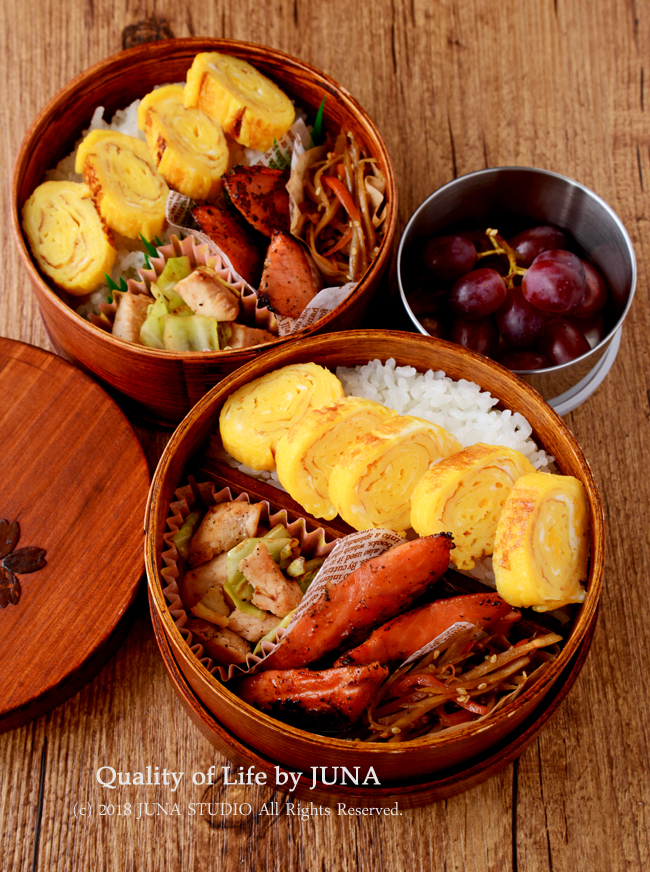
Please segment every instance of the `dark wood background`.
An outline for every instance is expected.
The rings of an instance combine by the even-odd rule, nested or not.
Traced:
[[[426,195],[455,176],[492,165],[531,165],[561,172],[591,187],[616,209],[632,237],[639,264],[639,285],[616,363],[602,387],[567,419],[591,462],[605,501],[608,542],[607,572],[598,628],[585,668],[565,704],[521,759],[490,781],[446,802],[381,820],[339,817],[233,819],[235,827],[218,828],[199,815],[136,817],[138,803],[242,802],[270,800],[272,792],[247,788],[209,791],[188,783],[189,773],[225,763],[191,724],[173,694],[155,646],[144,597],[126,641],[97,678],[71,700],[31,724],[0,736],[0,854],[3,868],[14,870],[167,870],[230,869],[416,870],[584,872],[646,869],[650,860],[647,804],[650,800],[647,635],[650,594],[648,579],[649,309],[646,278],[650,255],[650,95],[643,64],[650,59],[650,10],[635,0],[376,0],[372,3],[329,0],[156,3],[138,2],[4,0],[0,7],[0,55],[3,59],[0,146],[5,166],[2,200],[0,335],[50,348],[11,235],[9,215],[10,168],[30,121],[56,91],[87,66],[137,41],[158,36],[216,36],[259,42],[287,51],[317,66],[348,88],[376,121],[395,163],[400,194],[400,228]],[[95,770],[108,764],[119,771],[143,771],[147,765],[187,773],[177,795],[164,788],[123,787],[111,792],[96,785]],[[135,425],[153,465],[170,433]],[[133,816],[98,816],[100,801],[133,804]],[[74,803],[91,802],[93,816],[74,818]]]

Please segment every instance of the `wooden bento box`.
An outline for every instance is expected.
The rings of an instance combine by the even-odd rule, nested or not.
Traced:
[[[183,81],[197,52],[218,51],[246,60],[279,85],[313,120],[325,98],[323,124],[336,135],[340,130],[351,131],[363,149],[375,160],[385,179],[388,210],[383,237],[378,252],[350,295],[316,323],[290,336],[298,340],[317,332],[329,332],[358,326],[390,258],[397,217],[397,190],[392,164],[383,140],[371,118],[350,94],[328,76],[302,61],[274,49],[233,40],[189,38],[148,43],[122,52],[94,65],[67,84],[42,110],[26,134],[14,168],[11,201],[13,227],[19,250],[35,291],[46,329],[57,352],[90,374],[127,397],[141,415],[172,422],[179,421],[202,395],[229,373],[260,355],[263,351],[287,343],[286,336],[264,346],[215,352],[167,352],[123,341],[79,316],[56,292],[55,287],[40,273],[23,234],[21,220],[22,207],[48,170],[71,151],[97,106],[105,106],[105,119],[149,92],[156,85]]]
[[[146,559],[152,615],[191,691],[230,735],[263,757],[295,770],[309,770],[313,765],[358,767],[365,772],[372,766],[381,783],[428,782],[434,774],[465,766],[505,740],[516,742],[517,731],[543,703],[546,694],[562,690],[555,684],[574,680],[584,657],[574,657],[594,628],[604,571],[604,521],[600,496],[590,468],[570,430],[533,389],[501,366],[456,345],[426,337],[393,331],[366,331],[360,330],[315,337],[276,348],[227,377],[198,403],[177,429],[159,463],[150,493],[146,518]],[[218,488],[228,481],[235,491],[243,491],[272,500],[276,508],[287,507],[290,519],[301,511],[289,496],[228,467],[217,469],[201,456],[213,433],[218,433],[219,413],[228,395],[252,379],[291,363],[313,362],[331,368],[364,364],[376,358],[384,362],[393,357],[399,365],[410,365],[420,371],[441,370],[455,380],[466,379],[477,383],[499,400],[501,407],[523,414],[532,426],[535,442],[555,457],[558,470],[579,479],[585,486],[589,505],[591,532],[590,567],[585,601],[575,610],[571,628],[561,651],[540,679],[489,719],[470,724],[458,733],[424,736],[413,741],[388,745],[375,742],[354,742],[310,733],[284,724],[244,703],[227,686],[214,678],[192,652],[176,624],[163,592],[163,539],[176,489],[192,475],[199,481],[213,480]],[[333,536],[341,535],[334,525],[306,517],[310,529],[321,526]],[[215,745],[221,741],[215,732]]]

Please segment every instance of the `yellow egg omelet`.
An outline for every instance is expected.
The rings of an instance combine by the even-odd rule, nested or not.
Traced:
[[[164,179],[157,171],[147,144],[138,139],[116,131],[96,129],[90,132],[81,143],[77,152],[75,172],[82,174],[91,191],[97,210],[108,226],[117,233],[132,239],[137,239],[141,233],[148,241],[161,233],[165,225],[165,209],[169,189]]]
[[[144,132],[155,163],[160,173],[172,188],[189,197],[199,200],[210,200],[220,192],[222,184],[221,177],[228,170],[229,150],[223,131],[214,119],[198,108],[184,108],[184,85],[168,85],[154,90],[143,98],[138,108],[138,125]]]
[[[225,132],[242,145],[265,152],[289,130],[294,121],[295,110],[291,101],[278,86],[244,60],[216,52],[197,54],[187,75],[184,102],[187,108],[198,107],[215,119]]]
[[[354,397],[345,397],[336,403],[309,411],[279,439],[276,452],[277,471],[280,482],[290,495],[314,516],[331,520],[336,516],[337,512],[329,497],[329,480],[331,470],[341,458],[363,435],[386,419],[395,416],[395,412],[372,400]]]
[[[519,607],[531,606],[541,612],[584,601],[586,593],[581,584],[587,580],[590,530],[588,501],[584,485],[574,477],[533,472],[519,478],[506,501],[497,526],[493,559],[493,565],[498,592],[509,604]]]
[[[105,271],[110,274],[116,255],[111,236],[107,231],[94,205],[89,185],[65,181],[48,181],[36,188],[23,207],[22,216],[22,225],[32,251],[42,271],[59,286],[74,295],[85,295],[103,283]]]
[[[523,474],[535,472],[534,468],[524,455],[514,449],[477,443],[441,461],[429,469],[414,488],[411,500],[411,517],[413,528],[421,537],[441,532],[452,532],[454,543],[451,560],[460,569],[467,570],[473,568],[477,559],[492,554],[497,525],[504,503],[514,484]]]
[[[244,385],[228,397],[221,411],[219,424],[222,443],[227,452],[238,461],[255,470],[274,470],[276,446],[279,440],[289,428],[311,409],[327,405],[342,398],[344,391],[338,378],[325,368],[313,363],[289,365],[264,375]]]
[[[398,532],[407,530],[411,525],[410,501],[413,488],[430,466],[462,449],[457,439],[442,428],[423,419],[411,416],[395,416],[362,436],[350,450],[344,454],[332,471],[329,483],[329,493],[332,503],[342,518],[357,530],[382,527]]]

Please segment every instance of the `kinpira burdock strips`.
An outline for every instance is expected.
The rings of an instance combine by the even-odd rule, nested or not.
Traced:
[[[372,629],[408,608],[447,568],[453,543],[450,534],[442,533],[403,543],[366,562],[340,582],[326,585],[319,598],[300,618],[274,651],[259,665],[263,669],[292,669],[316,662],[328,654],[349,649],[367,638]]]

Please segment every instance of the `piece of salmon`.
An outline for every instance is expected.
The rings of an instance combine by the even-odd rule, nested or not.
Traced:
[[[377,661],[387,664],[400,664],[417,651],[457,622],[466,622],[492,633],[506,632],[522,615],[495,593],[465,595],[437,601],[418,608],[394,618],[375,630],[361,645],[345,653],[336,661],[335,666],[357,665]]]
[[[298,318],[308,304],[322,288],[322,279],[301,244],[288,233],[280,230],[273,233],[264,263],[264,268],[259,289],[260,303],[269,305],[274,312],[294,318]]]
[[[289,172],[258,165],[246,167],[236,166],[231,173],[224,177],[224,186],[233,204],[253,228],[270,238],[275,230],[289,231],[290,219],[290,203],[286,185],[289,179]]]
[[[228,258],[235,271],[250,285],[257,289],[261,277],[263,262],[264,240],[253,231],[242,219],[238,213],[216,205],[194,206],[192,213],[201,230],[208,235]]]
[[[372,629],[409,607],[415,599],[440,577],[447,567],[452,543],[451,534],[441,533],[403,543],[366,562],[338,584],[328,584],[316,601],[281,641],[277,647],[261,665],[263,669],[291,669],[318,661],[329,654],[351,648],[367,638]]]
[[[296,726],[319,730],[337,731],[353,724],[368,706],[380,686],[388,675],[388,669],[376,663],[362,666],[326,670],[317,672],[306,669],[277,670],[262,672],[245,678],[239,682],[237,692],[244,701]]]

